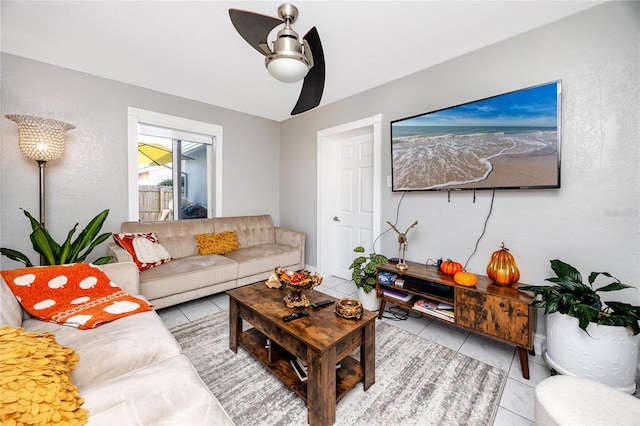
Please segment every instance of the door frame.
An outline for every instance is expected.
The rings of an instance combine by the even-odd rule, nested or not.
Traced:
[[[331,251],[333,247],[332,216],[334,209],[332,192],[333,188],[333,179],[336,169],[335,161],[338,142],[348,136],[371,131],[373,138],[373,218],[372,228],[374,239],[380,233],[381,195],[381,180],[382,114],[378,114],[373,116],[341,125],[317,131],[318,162],[317,167],[317,267],[321,274],[326,275],[332,274],[334,269],[333,258]]]

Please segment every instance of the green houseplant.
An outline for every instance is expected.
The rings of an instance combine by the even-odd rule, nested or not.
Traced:
[[[603,301],[599,294],[633,287],[621,282],[607,272],[592,272],[588,278],[588,285],[583,282],[581,274],[573,266],[556,259],[551,261],[551,267],[557,276],[547,279],[552,285],[519,287],[532,292],[536,295],[531,305],[545,309],[546,338],[543,345],[542,356],[549,366],[559,373],[587,378],[608,385],[625,393],[634,393],[636,389],[635,373],[640,343],[640,307],[617,301]],[[598,277],[607,277],[613,281],[608,284],[594,289],[594,283]]]
[[[546,314],[558,312],[577,318],[581,329],[587,332],[587,326],[592,322],[602,325],[619,326],[627,327],[636,335],[640,333],[640,327],[638,323],[640,319],[640,307],[616,301],[602,301],[599,292],[609,292],[635,287],[624,284],[607,272],[592,272],[588,278],[589,285],[584,284],[581,274],[573,266],[556,259],[551,261],[551,267],[557,276],[545,280],[553,283],[553,285],[520,287],[521,289],[533,292],[535,298],[532,306],[544,308]],[[593,284],[600,275],[613,279],[611,283],[600,288],[594,289]]]
[[[44,261],[43,265],[57,265],[83,262],[95,247],[109,238],[113,234],[109,232],[98,235],[109,212],[108,208],[93,218],[81,232],[76,239],[71,241],[79,224],[78,223],[68,232],[66,240],[61,244],[54,241],[47,229],[27,211],[23,210],[25,215],[29,218],[32,229],[30,237],[34,250],[41,255]],[[14,260],[22,262],[28,267],[34,266],[28,257],[19,251],[7,248],[0,248],[0,254]],[[98,265],[106,264],[111,260],[111,256],[103,256],[92,263]]]
[[[365,251],[364,247],[359,246],[354,249],[354,253],[359,253],[360,255],[354,259],[349,268],[353,270],[352,275],[352,280],[358,289],[363,289],[364,293],[369,293],[376,287],[376,270],[377,266],[386,262],[389,260],[382,254],[372,253],[367,256],[362,255]]]

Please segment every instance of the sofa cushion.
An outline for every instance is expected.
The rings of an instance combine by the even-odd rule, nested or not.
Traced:
[[[89,420],[92,425],[135,424],[146,425],[168,424],[181,425],[234,425],[218,401],[204,384],[188,360],[183,354],[127,374],[105,383],[82,390],[85,401],[84,407],[88,408],[90,415]]]
[[[109,276],[110,279],[126,292],[133,295],[140,295],[139,276],[139,272],[134,262],[120,262],[118,263],[112,263],[100,265],[100,269]]]
[[[236,280],[238,276],[238,264],[233,260],[221,255],[205,255],[201,256],[192,256],[173,260],[168,263],[141,273],[140,277],[141,293],[151,300],[200,288],[216,283],[222,283]]]
[[[28,332],[23,329],[9,326],[0,326],[0,377],[2,377],[0,390],[1,424],[85,424],[89,416],[87,410],[80,407],[83,402],[78,393],[78,389],[71,380],[71,372],[78,361],[78,355],[70,348],[64,348],[57,343],[53,334]]]
[[[130,295],[121,289],[96,265],[79,263],[77,264],[33,267],[2,271],[2,276],[25,310],[35,317],[40,319],[83,329],[94,328],[104,323],[137,313],[151,310],[148,302]]]
[[[114,240],[131,255],[139,270],[143,271],[167,262],[171,260],[171,256],[167,250],[161,245],[155,233],[117,233],[112,235]]]
[[[217,254],[224,254],[240,248],[237,238],[236,232],[232,231],[226,231],[221,233],[201,234],[196,234],[195,237],[198,250],[198,255]]]
[[[0,325],[7,325],[15,327],[21,326],[22,322],[23,311],[17,299],[1,276],[0,277]]]
[[[274,243],[257,245],[239,249],[225,254],[225,257],[232,259],[238,263],[238,278],[241,278],[273,270],[277,266],[285,266],[300,263],[300,251],[294,247]]]
[[[180,258],[196,255],[197,249],[194,235],[198,234],[218,232],[214,228],[214,223],[212,219],[191,219],[187,220],[179,220],[156,222],[124,222],[121,226],[121,232],[154,232],[171,255],[174,260]]]
[[[225,217],[218,217],[212,219],[216,233],[227,231],[235,231],[237,235],[239,244],[243,248],[262,244],[275,243],[275,229],[272,219],[270,215],[259,215],[255,216]]]
[[[23,326],[27,331],[50,332],[55,334],[57,342],[62,345],[73,348],[80,356],[80,360],[72,374],[72,378],[82,393],[83,388],[92,385],[101,383],[112,378],[147,365],[179,354],[181,349],[158,315],[154,311],[137,314],[105,324],[100,327],[89,330],[81,330],[35,319],[28,319],[23,322]]]

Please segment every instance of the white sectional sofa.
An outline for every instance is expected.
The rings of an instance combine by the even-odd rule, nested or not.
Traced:
[[[226,217],[150,222],[124,222],[121,226],[121,233],[155,233],[159,241],[172,257],[171,261],[140,272],[141,293],[158,309],[267,279],[272,273],[276,266],[292,270],[303,269],[305,264],[305,233],[275,226],[270,215],[250,216]],[[228,232],[235,231],[240,248],[222,255],[218,254],[198,255],[195,235]],[[133,259],[127,251],[114,242],[109,244],[108,250],[115,262],[131,262]]]
[[[640,424],[640,399],[607,385],[588,379],[575,376],[557,375],[545,379],[538,384],[535,389],[535,401],[534,406],[535,424],[540,426],[603,425],[631,426]]]
[[[71,375],[73,382],[78,388],[79,394],[85,401],[82,407],[89,410],[89,424],[104,425],[156,425],[165,424],[232,425],[233,423],[215,397],[204,384],[187,358],[181,353],[181,349],[156,312],[150,311],[131,315],[88,330],[37,320],[24,311],[4,280],[0,278],[0,325],[19,327],[31,332],[52,332],[58,344],[72,349],[81,357]],[[114,283],[130,294],[139,296],[139,273],[134,263],[115,263],[100,267]]]

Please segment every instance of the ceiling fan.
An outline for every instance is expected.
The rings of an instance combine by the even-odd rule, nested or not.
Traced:
[[[265,56],[265,66],[271,75],[282,82],[291,83],[304,78],[302,89],[298,100],[290,115],[295,115],[312,109],[319,105],[323,93],[325,76],[325,66],[323,50],[319,36],[315,27],[311,28],[305,35],[301,43],[297,34],[291,26],[297,20],[298,10],[293,4],[284,4],[278,7],[278,18],[268,16],[238,9],[229,9],[231,21],[238,32],[252,47]],[[273,29],[282,24],[285,26],[278,33],[271,49],[268,43],[267,37]]]

